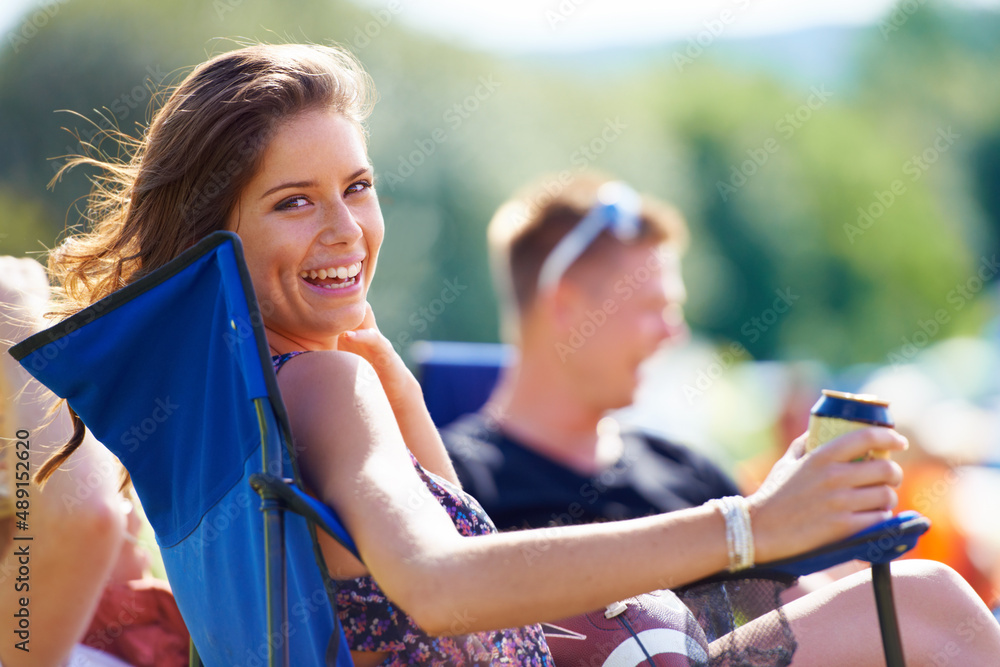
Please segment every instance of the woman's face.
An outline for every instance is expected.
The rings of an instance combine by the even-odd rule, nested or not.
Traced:
[[[338,335],[362,324],[366,301],[385,227],[373,185],[373,172],[359,127],[343,116],[327,109],[302,112],[280,125],[264,153],[260,169],[244,189],[226,224],[241,237],[249,270],[264,319],[270,345],[280,353],[297,349],[335,349]]]

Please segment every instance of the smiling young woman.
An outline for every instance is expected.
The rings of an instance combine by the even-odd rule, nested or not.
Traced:
[[[474,499],[462,492],[414,378],[377,327],[367,297],[384,231],[365,144],[364,125],[374,95],[367,75],[349,53],[325,46],[258,45],[219,55],[194,69],[171,94],[125,165],[85,156],[69,163],[96,166],[101,172],[89,208],[95,217],[92,233],[67,239],[50,257],[50,270],[61,286],[56,311],[67,316],[161,266],[210,232],[229,228],[241,236],[307,487],[339,513],[362,555],[358,561],[330,539],[321,544],[330,571],[342,579],[336,609],[358,665],[551,665],[551,657],[537,623],[584,612],[670,584],[677,586],[743,563],[727,546],[727,518],[712,505],[621,522],[499,534]],[[759,493],[742,502],[753,529],[745,532],[760,563],[793,555],[847,536],[888,516],[901,472],[890,460],[849,463],[864,451],[904,449],[906,440],[886,428],[852,432],[808,456],[796,441]],[[1000,630],[987,625],[988,610],[946,570],[937,566],[894,567],[903,638],[915,655],[947,642],[948,618],[982,618],[986,629],[964,647],[966,664],[980,664],[1000,650]],[[881,654],[870,593],[862,576],[818,597],[804,596],[785,612],[801,641],[795,664],[863,664]],[[76,437],[39,472],[48,475],[75,448]],[[757,641],[748,630],[735,641]]]

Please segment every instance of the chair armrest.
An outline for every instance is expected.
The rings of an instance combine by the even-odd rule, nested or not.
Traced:
[[[285,508],[303,517],[331,536],[360,560],[360,555],[355,544],[333,509],[306,493],[289,480],[265,473],[254,473],[249,478],[250,486],[264,499],[271,498],[279,500]]]
[[[905,511],[889,519],[837,542],[788,558],[770,562],[751,568],[731,573],[721,572],[689,585],[693,586],[712,581],[719,581],[756,578],[792,582],[797,578],[832,567],[851,560],[860,560],[875,564],[887,563],[914,548],[920,536],[928,530],[931,524],[930,520],[915,511]]]
[[[852,560],[862,560],[874,564],[888,563],[914,548],[920,536],[930,528],[930,520],[915,511],[904,511],[896,516],[835,543],[789,558],[761,565],[762,569],[774,570],[797,576],[804,576]]]

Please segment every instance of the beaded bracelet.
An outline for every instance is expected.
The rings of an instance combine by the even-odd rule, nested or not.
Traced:
[[[729,571],[734,572],[749,568],[754,565],[754,543],[748,506],[745,498],[741,496],[730,496],[709,501],[709,505],[719,510],[725,521],[726,527],[726,536],[729,560]]]

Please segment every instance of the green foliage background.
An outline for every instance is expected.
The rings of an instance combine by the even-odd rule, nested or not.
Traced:
[[[1000,18],[996,13],[963,11],[930,2],[907,14],[899,6],[880,25],[839,34],[842,55],[811,69],[800,63],[769,64],[753,57],[764,43],[715,42],[690,61],[678,58],[691,43],[559,57],[502,57],[470,51],[411,32],[389,11],[324,0],[306,0],[290,5],[249,0],[195,1],[70,0],[49,6],[44,25],[34,26],[30,13],[3,38],[0,57],[0,253],[17,255],[43,250],[80,219],[77,210],[88,189],[87,174],[77,170],[47,191],[61,156],[77,152],[96,126],[139,134],[150,116],[153,91],[179,79],[194,64],[247,40],[337,42],[353,48],[376,80],[381,99],[372,118],[370,150],[379,178],[387,235],[372,298],[383,331],[402,346],[410,339],[497,340],[495,303],[486,266],[485,227],[494,209],[513,190],[541,174],[595,167],[677,204],[689,221],[693,237],[685,268],[690,296],[688,315],[694,329],[720,341],[741,343],[755,358],[812,358],[837,367],[860,362],[881,363],[939,309],[948,312],[945,334],[976,332],[994,309],[986,299],[949,299],[998,249],[1000,234],[1000,79],[994,74],[1000,53]],[[874,212],[898,179],[904,189],[866,229],[859,225],[859,209]],[[799,297],[776,321],[765,318],[780,289]],[[434,302],[450,284],[464,286],[455,302],[441,310]],[[914,179],[913,158],[933,149],[934,161]],[[933,148],[940,132],[956,137],[943,151]],[[719,184],[739,182],[739,172],[752,173],[732,192]],[[747,163],[769,145],[764,164]]]

